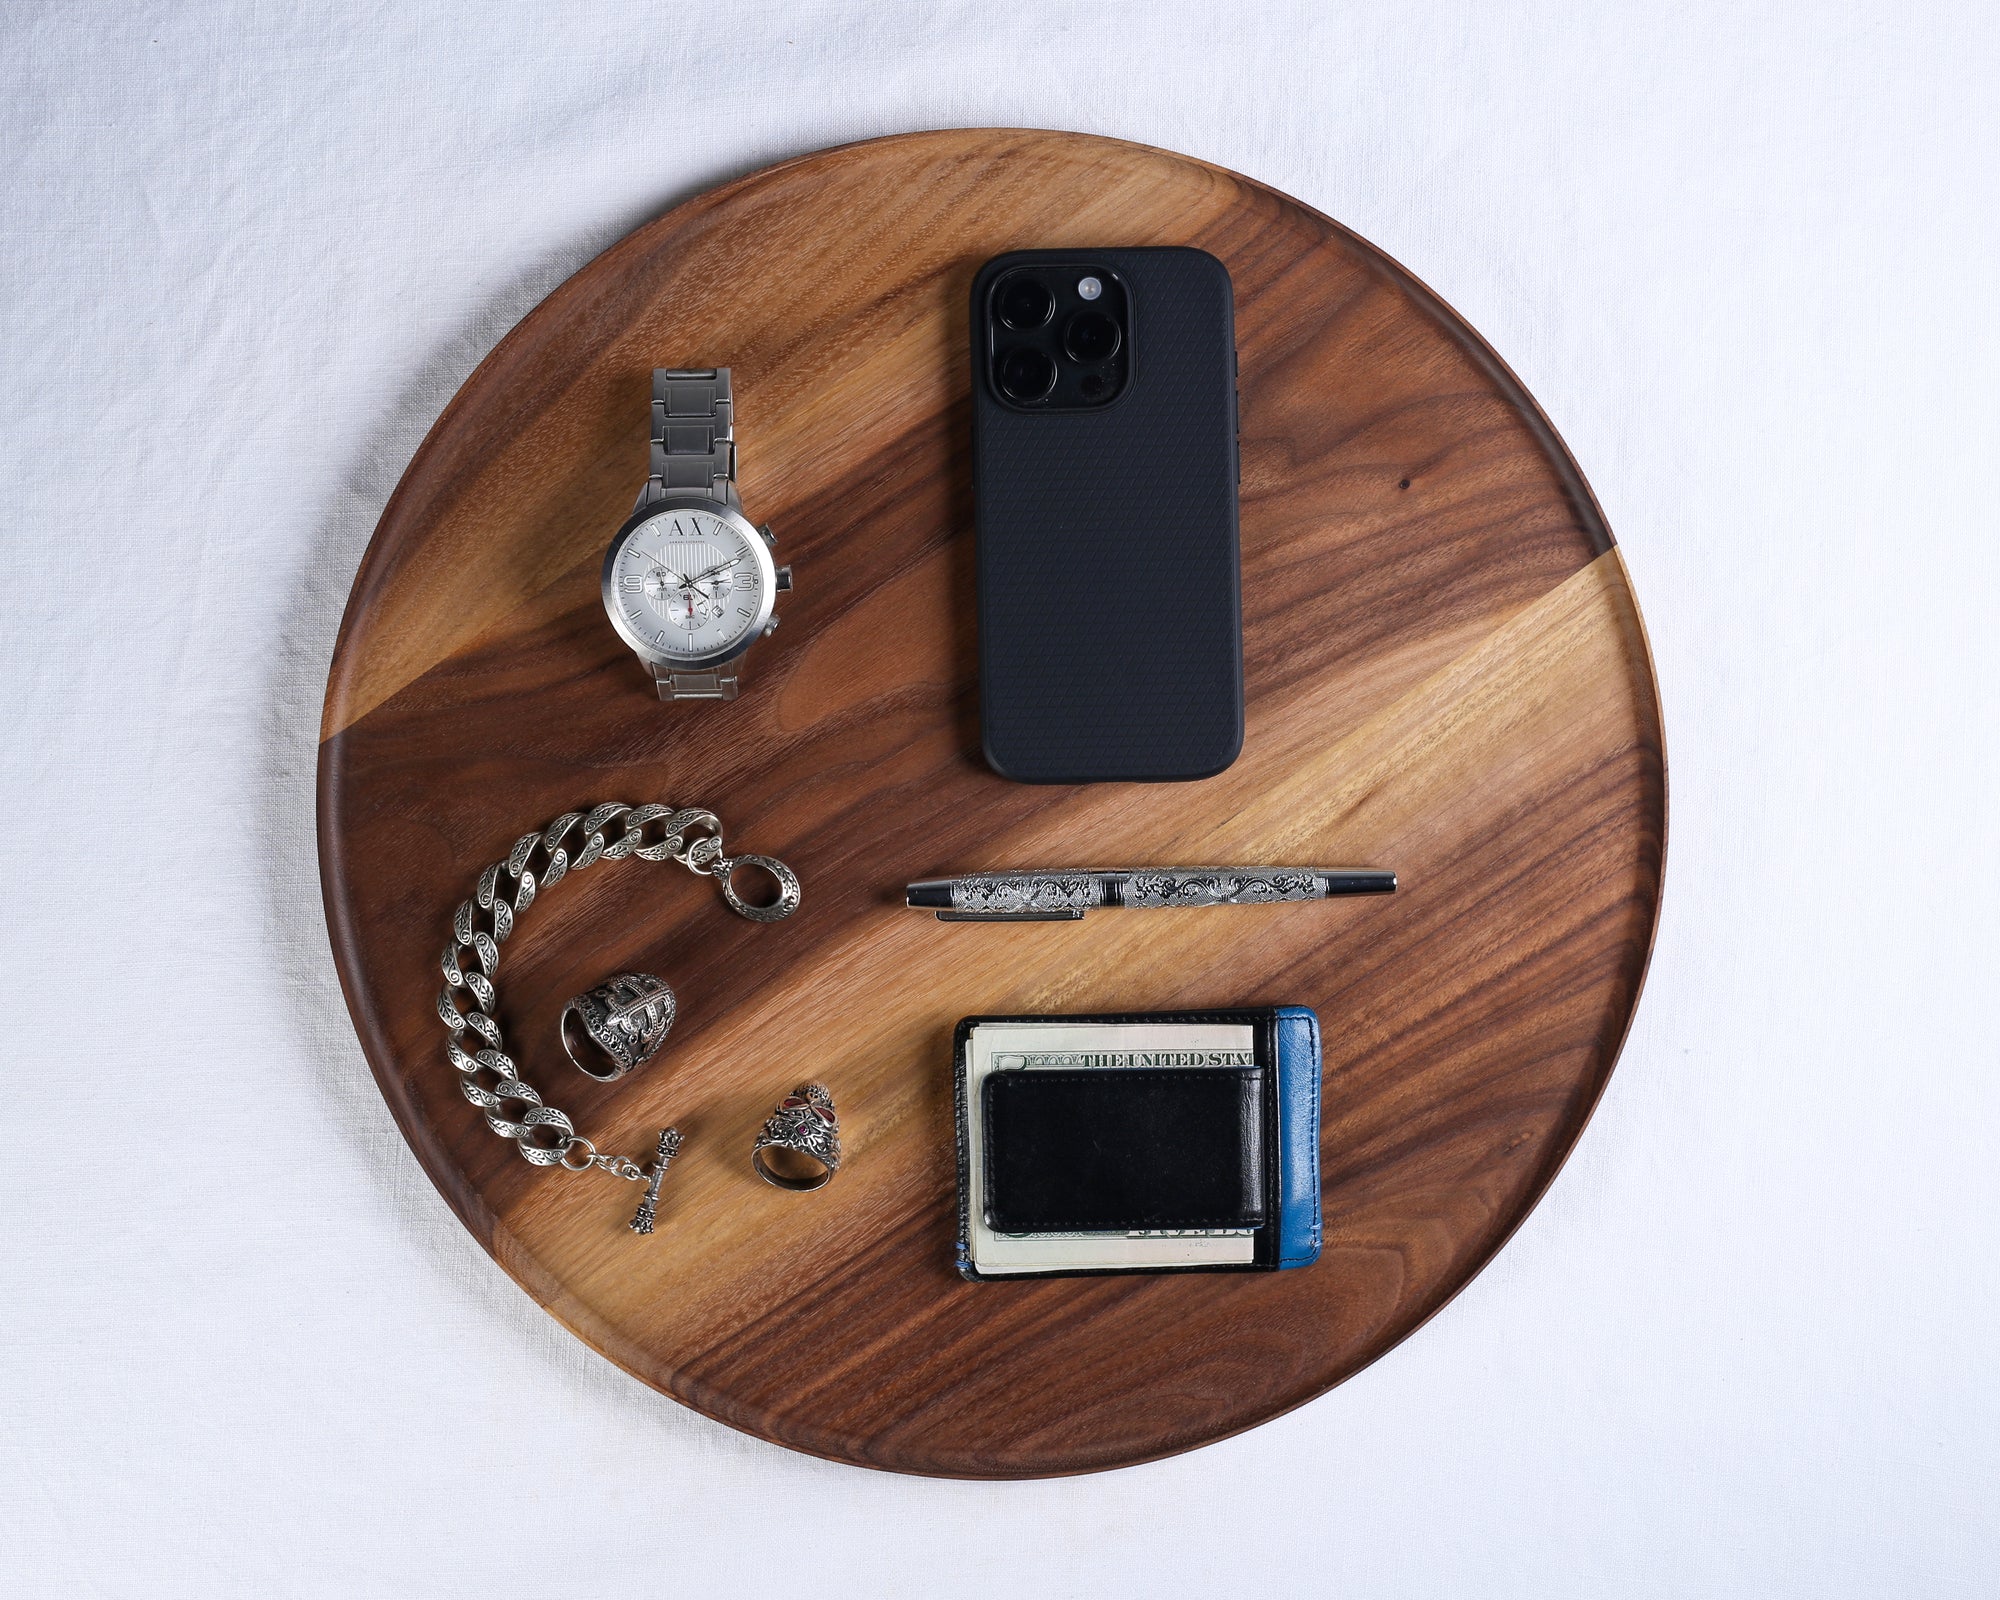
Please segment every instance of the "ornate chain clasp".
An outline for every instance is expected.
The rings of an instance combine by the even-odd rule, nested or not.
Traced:
[[[645,1194],[630,1224],[631,1231],[641,1235],[653,1233],[658,1197],[662,1181],[682,1142],[682,1136],[677,1129],[670,1127],[661,1132]]]
[[[797,910],[801,900],[800,879],[784,863],[772,857],[750,854],[734,858],[725,853],[723,826],[713,813],[693,807],[674,812],[667,820],[668,836],[663,844],[668,853],[694,873],[714,878],[729,909],[750,920],[767,923],[784,919]],[[770,877],[776,891],[770,900],[756,904],[744,899],[734,882],[736,873],[745,866]],[[691,830],[700,831],[690,839]]]

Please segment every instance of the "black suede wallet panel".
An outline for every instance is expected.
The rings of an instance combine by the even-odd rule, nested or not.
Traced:
[[[984,1084],[986,1219],[990,1228],[1008,1234],[1146,1229],[1258,1227],[1268,1217],[1262,1067],[1224,1068],[1033,1069],[996,1072]]]

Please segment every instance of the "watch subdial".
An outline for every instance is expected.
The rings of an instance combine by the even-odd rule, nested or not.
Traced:
[[[654,605],[667,622],[692,632],[704,619],[698,596],[694,592],[667,585]]]
[[[691,586],[698,614],[705,619],[714,619],[723,615],[731,588],[728,573],[715,575]]]

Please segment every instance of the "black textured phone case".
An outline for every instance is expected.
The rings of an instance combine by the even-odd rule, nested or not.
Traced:
[[[1227,271],[1198,249],[1168,248],[1015,252],[985,265],[973,288],[973,420],[982,729],[987,760],[1004,777],[1036,783],[1198,779],[1224,770],[1241,750],[1243,728],[1233,299]],[[992,280],[1009,267],[1031,262],[1099,264],[1120,275],[1128,297],[1129,380],[1123,394],[1100,409],[1034,412],[1011,408],[994,390],[988,373],[984,307]]]

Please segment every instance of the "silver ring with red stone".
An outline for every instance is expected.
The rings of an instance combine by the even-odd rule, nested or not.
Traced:
[[[833,1099],[823,1084],[805,1084],[780,1101],[758,1135],[752,1151],[753,1167],[766,1182],[791,1192],[809,1192],[823,1187],[831,1181],[843,1160]]]

